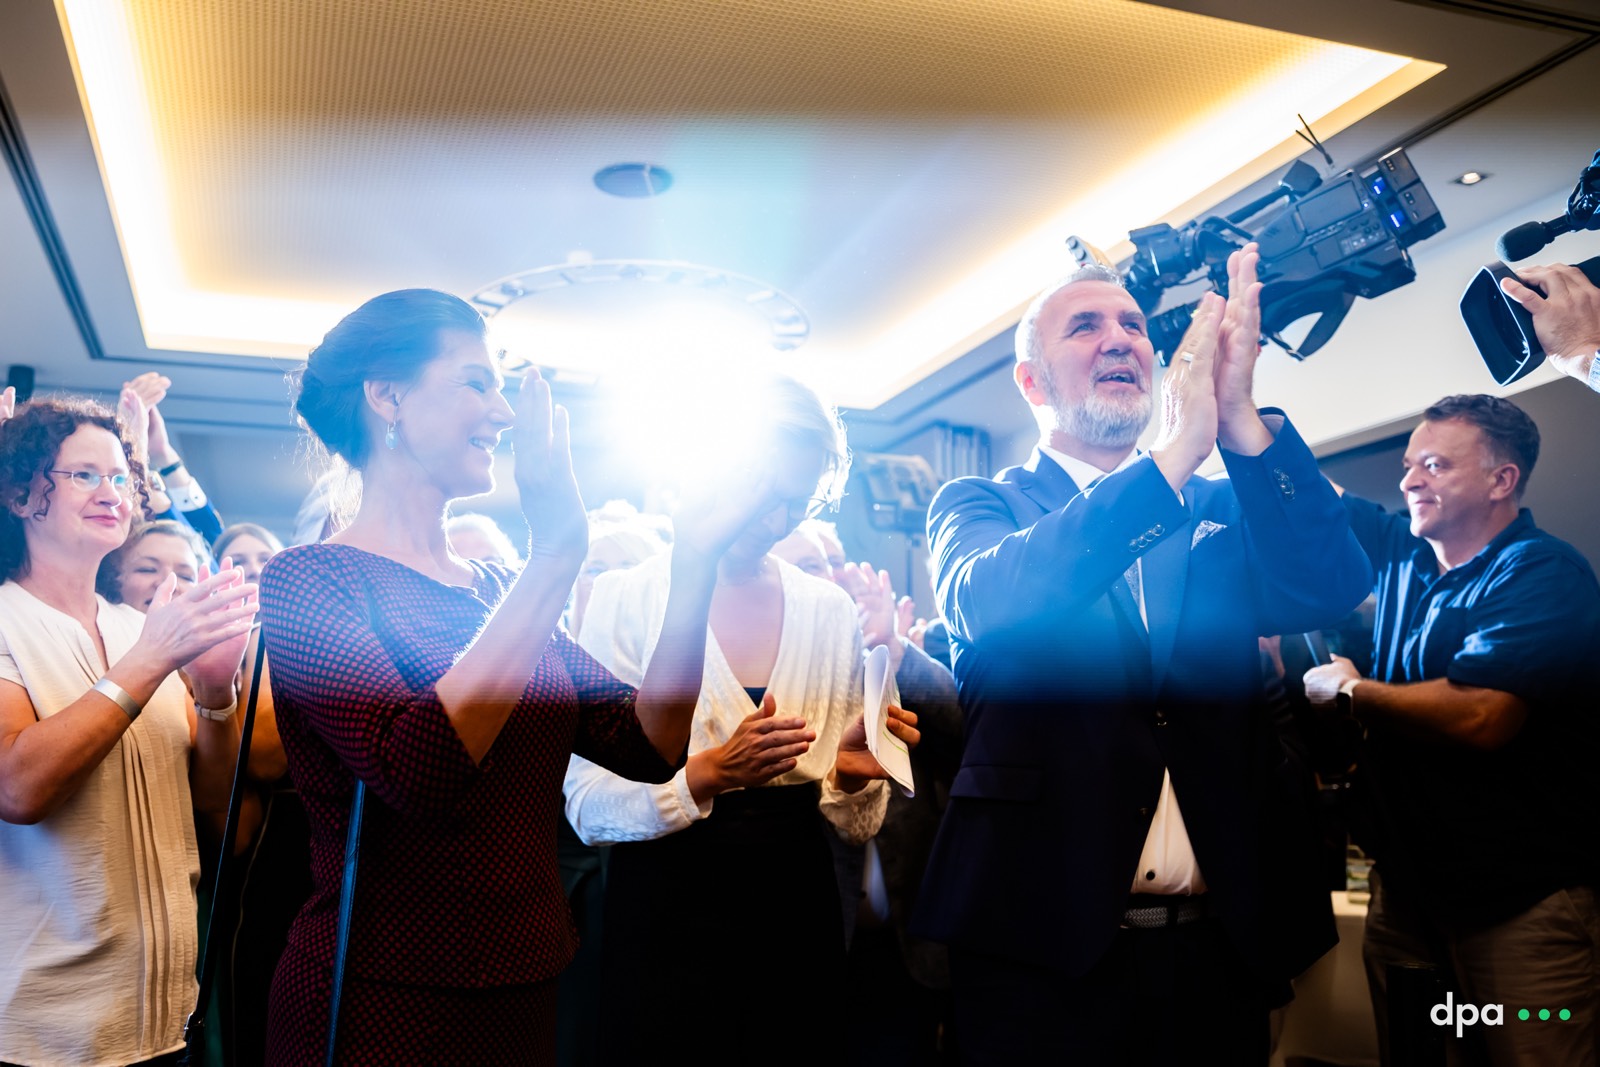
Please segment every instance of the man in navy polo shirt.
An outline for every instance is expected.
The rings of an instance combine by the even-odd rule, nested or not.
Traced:
[[[1313,703],[1341,705],[1365,725],[1367,737],[1359,765],[1376,865],[1364,945],[1368,978],[1387,1059],[1386,967],[1390,962],[1421,961],[1437,964],[1461,1004],[1503,1004],[1504,1024],[1467,1029],[1464,1061],[1503,1064],[1595,1063],[1600,1013],[1600,844],[1593,777],[1600,733],[1589,676],[1600,653],[1600,587],[1589,564],[1572,546],[1540,530],[1519,502],[1539,452],[1539,430],[1512,402],[1485,395],[1449,396],[1426,410],[1406,449],[1402,482],[1410,520],[1349,494],[1343,495],[1351,526],[1377,571],[1374,676],[1366,679],[1342,656],[1307,673],[1306,690]]]

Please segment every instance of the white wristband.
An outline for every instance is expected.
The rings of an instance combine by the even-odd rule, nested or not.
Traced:
[[[131,722],[137,719],[142,710],[142,706],[122,687],[108,678],[102,677],[93,684],[92,689],[100,693],[118,705],[125,713]]]
[[[223,708],[213,709],[204,707],[197,702],[195,706],[195,711],[198,716],[215,722],[227,722],[234,716],[238,709],[237,697]]]
[[[1600,350],[1597,349],[1592,360],[1587,380],[1587,383],[1592,390],[1600,393]]]

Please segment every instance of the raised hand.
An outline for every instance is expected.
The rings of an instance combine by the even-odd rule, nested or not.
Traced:
[[[1217,435],[1218,417],[1215,372],[1218,338],[1224,311],[1222,297],[1209,292],[1202,299],[1162,383],[1162,429],[1152,449],[1152,457],[1174,490],[1179,490],[1211,452]]]
[[[1262,285],[1256,278],[1260,256],[1253,241],[1231,254],[1228,261],[1229,294],[1218,334],[1217,360],[1214,368],[1218,414],[1217,436],[1225,449],[1247,455],[1257,454],[1271,444],[1272,437],[1259,416],[1253,397],[1253,374],[1260,351],[1260,297]]]
[[[142,463],[147,463],[149,455],[148,420],[148,408],[140,394],[129,387],[124,387],[119,396],[118,411],[118,418],[131,443],[133,457]]]
[[[887,647],[892,671],[897,670],[904,655],[904,646],[901,642],[897,624],[898,610],[894,592],[888,571],[876,571],[869,563],[847,563],[839,574],[839,584],[854,597],[858,611],[858,622],[865,646],[870,649],[882,645]]]
[[[834,764],[835,782],[844,792],[857,792],[870,781],[890,777],[868,749],[865,718],[862,714],[842,733]],[[887,708],[887,729],[910,749],[914,749],[920,741],[920,731],[916,729],[917,715],[890,703]]]
[[[9,386],[0,392],[0,426],[15,415],[16,392],[14,387]]]
[[[198,582],[181,594],[175,596],[176,576],[171,575],[156,589],[137,644],[146,656],[170,670],[182,668],[198,687],[216,689],[230,685],[239,667],[257,609],[255,584],[243,581],[243,572],[231,566],[231,559],[225,558],[218,573],[212,576],[203,565]]]
[[[800,717],[776,717],[775,697],[769,692],[764,695],[760,708],[740,722],[726,743],[692,756],[688,777],[692,793],[700,802],[732,789],[759,786],[793,769],[816,736]]]
[[[674,553],[681,554],[686,550],[704,559],[718,560],[727,549],[756,518],[779,506],[772,473],[755,465],[742,468],[716,483],[705,482],[684,498],[674,517]]]
[[[516,418],[509,430],[515,457],[514,476],[520,493],[522,509],[531,532],[530,563],[536,559],[555,560],[572,566],[574,574],[589,550],[587,516],[572,468],[568,414],[564,407],[552,404],[549,384],[532,368],[524,379],[514,406]]]
[[[143,373],[128,381],[123,383],[123,388],[135,392],[144,402],[147,409],[153,409],[164,400],[172,384],[171,379],[157,372],[152,371]]]
[[[147,441],[147,452],[145,460],[158,467],[166,465],[176,459],[176,454],[172,448],[163,417],[157,407],[165,398],[172,384],[170,378],[154,371],[141,374],[123,384],[123,390],[132,392],[142,401],[146,412],[144,430]]]
[[[124,390],[131,389],[144,401],[147,411],[148,461],[159,468],[177,461],[178,457],[171,444],[164,420],[157,406],[164,400],[171,385],[170,379],[156,372],[146,372],[125,383]]]

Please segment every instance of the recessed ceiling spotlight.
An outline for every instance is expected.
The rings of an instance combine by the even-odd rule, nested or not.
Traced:
[[[600,190],[611,195],[626,198],[645,198],[660,195],[669,189],[673,182],[673,175],[663,167],[652,164],[632,162],[615,164],[601,169],[593,176],[594,183]]]
[[[1450,180],[1455,183],[1464,186],[1469,186],[1478,184],[1490,177],[1490,174],[1473,170],[1470,170]]]

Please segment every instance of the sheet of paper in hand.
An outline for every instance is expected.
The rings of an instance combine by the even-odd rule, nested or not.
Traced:
[[[892,734],[888,729],[889,675],[889,656],[887,648],[881,645],[872,649],[866,659],[865,682],[865,725],[869,750],[908,798],[914,795],[914,783],[909,751],[904,742]]]

